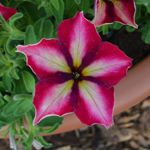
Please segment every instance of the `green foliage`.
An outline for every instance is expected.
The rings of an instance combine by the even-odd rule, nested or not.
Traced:
[[[36,42],[36,37],[33,26],[31,25],[27,26],[27,28],[25,34],[24,45],[33,44],[37,43]]]
[[[40,41],[42,38],[47,38],[45,39],[51,38],[54,30],[52,22],[49,20],[42,20],[39,32],[39,37]]]
[[[78,6],[81,2],[81,0],[75,0],[75,1]]]
[[[150,3],[150,1],[148,0],[135,0],[135,3],[138,4]]]
[[[27,71],[23,71],[22,73],[23,77],[23,80],[27,90],[28,90],[28,92],[34,93],[35,89],[35,80],[33,76],[28,72]]]
[[[50,7],[49,8],[51,9],[52,13],[56,19],[57,23],[60,24],[63,20],[64,8],[64,4],[63,0],[58,0],[59,9],[58,11],[54,5],[53,4],[51,0],[50,3]],[[58,8],[58,7],[57,6],[57,8]]]

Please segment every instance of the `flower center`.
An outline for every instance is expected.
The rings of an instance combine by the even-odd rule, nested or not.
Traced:
[[[74,79],[79,79],[80,77],[80,73],[79,73],[75,71],[74,73],[73,71]]]

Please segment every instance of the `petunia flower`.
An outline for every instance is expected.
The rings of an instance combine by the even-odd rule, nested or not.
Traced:
[[[131,59],[124,54],[118,47],[107,42],[101,42],[101,39],[96,30],[93,24],[91,23],[83,17],[83,13],[78,13],[74,18],[66,20],[61,23],[58,28],[58,39],[43,39],[38,43],[33,45],[23,46],[19,45],[17,48],[17,52],[20,52],[25,54],[27,58],[27,63],[32,69],[39,79],[40,81],[36,84],[35,89],[35,93],[33,103],[35,107],[36,113],[33,124],[37,124],[38,122],[46,117],[55,115],[59,116],[63,116],[69,113],[74,112],[81,121],[83,123],[90,126],[94,124],[102,124],[106,126],[106,127],[110,126],[113,122],[112,116],[114,103],[114,90],[113,86],[126,76],[127,68],[131,67]]]
[[[104,24],[112,23],[116,21],[126,25],[130,25],[136,28],[138,27],[134,20],[135,16],[135,5],[134,0],[95,0],[94,8],[94,12],[95,16],[93,20],[94,25],[96,26],[100,26]]]
[[[17,11],[17,10],[13,8],[6,7],[4,6],[0,3],[0,12],[6,21],[8,21],[10,17],[11,17],[18,12]]]

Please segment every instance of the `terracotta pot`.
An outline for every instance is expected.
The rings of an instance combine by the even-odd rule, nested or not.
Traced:
[[[127,77],[120,81],[115,87],[115,100],[114,115],[115,115],[121,112],[143,100],[149,96],[150,96],[150,54],[149,56],[139,63],[133,67],[128,71]],[[76,117],[74,113],[64,116],[63,124],[59,126],[59,128],[51,134],[57,134],[73,130],[86,126],[86,125],[81,123],[79,119]],[[28,128],[28,126],[26,121],[25,119],[26,126],[24,127]],[[6,126],[1,129],[2,130],[6,129],[7,126]],[[40,134],[43,136],[48,135],[46,134]],[[9,136],[5,137],[8,138],[8,137]]]

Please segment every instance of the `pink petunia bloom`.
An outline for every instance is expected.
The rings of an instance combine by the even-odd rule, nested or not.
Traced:
[[[104,24],[107,24],[115,22],[119,22],[126,25],[130,25],[136,28],[138,27],[134,20],[135,16],[135,5],[134,0],[95,0],[94,8],[94,12],[95,16],[93,22],[95,26],[100,26]]]
[[[13,8],[9,8],[4,6],[0,3],[0,12],[6,21],[8,21],[10,17],[11,17],[18,12],[17,11],[17,10]]]
[[[66,20],[61,23],[58,28],[58,39],[43,39],[38,43],[33,45],[23,46],[19,45],[17,48],[17,52],[20,52],[25,54],[27,58],[27,63],[31,68],[40,80],[35,87],[35,93],[33,103],[36,110],[36,114],[34,120],[34,124],[36,124],[41,120],[48,116],[54,116],[52,115],[63,116],[66,114],[74,112],[81,121],[83,123],[90,126],[97,123],[105,125],[106,127],[110,126],[113,122],[113,118],[114,94],[114,90],[113,86],[126,76],[127,69],[131,66],[132,59],[126,56],[123,52],[118,49],[118,47],[107,42],[101,42],[101,39],[96,30],[93,24],[91,23],[83,17],[83,13],[78,13],[74,18]]]

